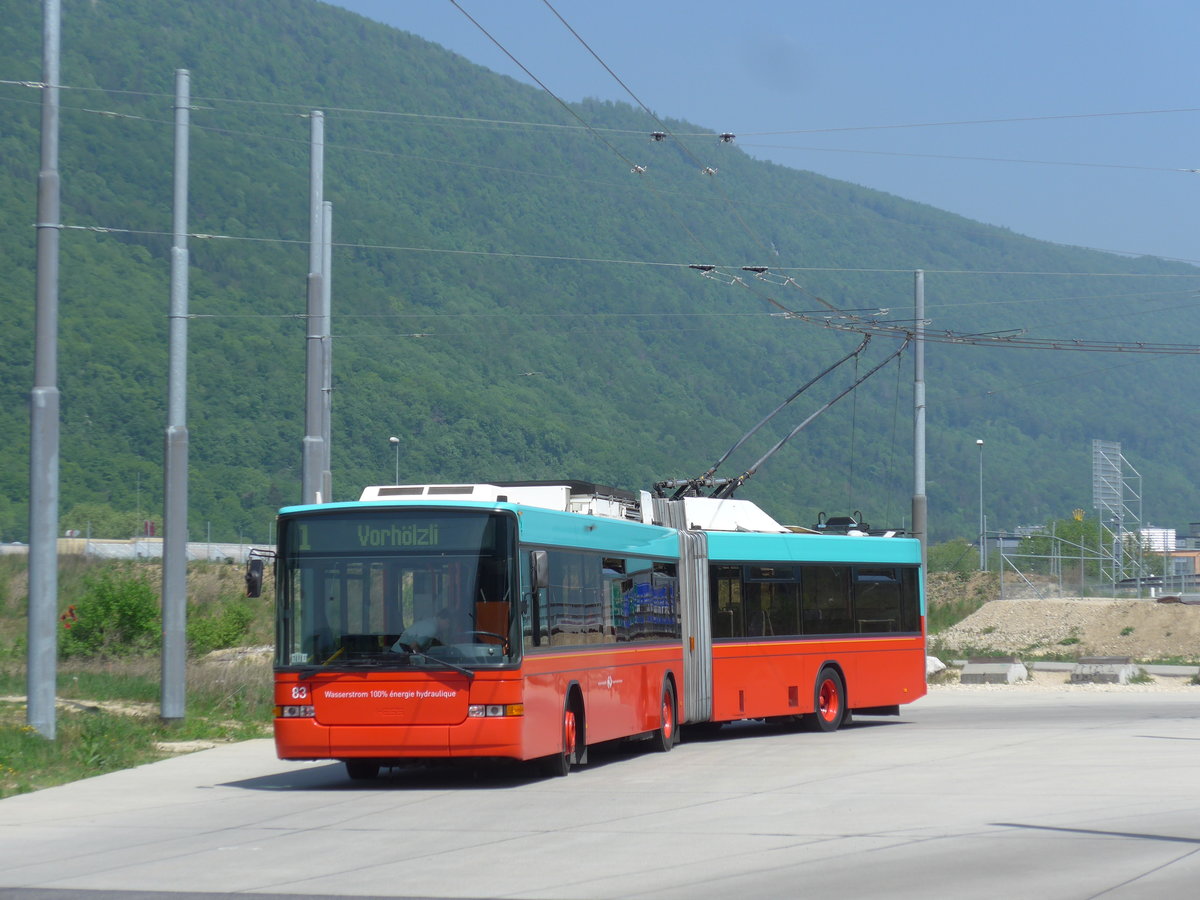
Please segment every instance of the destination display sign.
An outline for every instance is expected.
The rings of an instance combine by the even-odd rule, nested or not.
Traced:
[[[449,552],[490,553],[504,546],[505,518],[473,512],[460,514],[428,513],[413,511],[299,516],[281,522],[289,552],[328,554],[374,552]]]

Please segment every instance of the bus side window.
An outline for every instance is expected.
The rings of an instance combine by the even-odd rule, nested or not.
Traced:
[[[623,610],[623,582],[627,567],[625,558],[603,558],[601,572],[603,584],[602,593],[605,607],[601,614],[606,644],[626,639],[625,628],[625,618]]]
[[[738,638],[744,636],[743,617],[743,597],[741,575],[741,567],[715,565],[710,567],[710,594],[712,635],[714,639],[725,638]]]
[[[747,623],[746,635],[750,637],[792,635],[800,633],[799,611],[799,584],[794,581],[787,581],[780,579],[771,581],[749,580],[743,585]]]
[[[917,632],[921,631],[920,614],[919,570],[915,567],[905,567],[900,569],[901,585],[901,615],[900,630],[906,632]]]
[[[802,566],[802,617],[805,634],[845,634],[854,631],[851,616],[849,572],[845,566],[817,566]]]
[[[545,567],[545,573],[548,579],[548,563],[543,550],[535,551],[523,546],[520,558],[529,560],[529,565],[519,566],[520,588],[521,593],[520,610],[523,647],[528,649],[541,644],[542,624],[538,619],[543,618],[546,599],[545,585],[534,585],[532,570],[536,564],[534,554],[541,554],[540,565]],[[535,589],[540,589],[541,594],[540,598],[534,596]]]
[[[901,617],[901,585],[895,567],[863,567],[856,567],[854,575],[855,589],[855,631],[863,633],[876,632],[890,632],[899,630]]]
[[[652,586],[652,637],[674,639],[681,637],[681,621],[679,605],[678,575],[675,563],[654,562],[651,580]]]

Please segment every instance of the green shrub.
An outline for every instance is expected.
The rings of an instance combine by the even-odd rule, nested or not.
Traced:
[[[84,578],[84,593],[60,617],[63,627],[59,644],[61,655],[65,658],[76,656],[124,656],[140,654],[157,649],[161,634],[160,614],[156,594],[147,577],[134,571],[108,568]]]
[[[246,638],[254,618],[254,611],[245,600],[237,599],[221,603],[216,611],[202,614],[200,608],[193,606],[190,611],[187,626],[188,643],[194,655],[202,655],[213,650],[237,646]]]

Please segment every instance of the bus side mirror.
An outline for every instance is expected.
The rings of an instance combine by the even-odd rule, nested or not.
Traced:
[[[530,580],[531,592],[535,594],[547,586],[549,579],[547,550],[532,550],[530,554]]]
[[[252,556],[248,561],[245,575],[246,589],[246,596],[250,598],[261,598],[264,578],[264,562],[262,558]]]

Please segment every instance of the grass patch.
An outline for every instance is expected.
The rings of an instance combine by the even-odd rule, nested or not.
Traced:
[[[0,708],[0,753],[0,797],[31,791],[153,761],[168,754],[154,748],[154,741],[161,739],[162,727],[153,720],[97,710],[84,710],[71,714],[59,714],[56,718],[56,741],[47,741],[31,727],[11,722],[24,716],[23,708],[17,704],[5,703]]]
[[[1144,660],[1144,662],[1160,665],[1187,666],[1195,666],[1200,665],[1200,660],[1195,656],[1188,656],[1184,657],[1178,656],[1173,656]]]
[[[184,720],[168,723],[160,720],[160,682],[157,659],[141,658],[93,664],[71,663],[58,672],[56,740],[48,741],[26,724],[24,700],[0,701],[0,798],[159,760],[173,754],[155,745],[166,742],[199,740],[225,742],[269,736],[273,712],[271,670],[265,663],[191,664],[188,668]],[[20,697],[25,691],[24,674],[8,667],[0,676],[0,694]]]
[[[927,629],[929,634],[936,634],[949,628],[971,615],[983,606],[986,601],[973,596],[964,596],[934,604],[930,603],[927,609]]]
[[[1079,653],[1067,653],[1039,651],[1037,652],[1022,652],[1015,655],[1024,662],[1034,663],[1039,662],[1072,663],[1077,663],[1079,658]]]
[[[1002,651],[991,647],[974,645],[949,647],[945,645],[935,636],[930,636],[926,643],[926,654],[943,660],[1009,656],[1013,655],[1011,651]]]
[[[988,602],[999,597],[998,582],[993,573],[932,571],[927,573],[926,582],[927,617],[927,630],[930,635],[942,632],[966,618],[981,608]]]
[[[172,755],[157,744],[181,741],[233,741],[268,736],[274,711],[270,661],[261,654],[225,661],[205,656],[213,650],[233,646],[267,647],[273,640],[273,600],[245,600],[241,567],[215,563],[188,564],[188,643],[192,656],[187,665],[184,720],[168,723],[160,720],[161,660],[153,649],[160,627],[161,564],[102,561],[61,557],[58,578],[62,630],[58,640],[56,739],[50,742],[25,723],[27,582],[25,558],[0,557],[0,698],[0,734],[0,798],[150,762]]]

